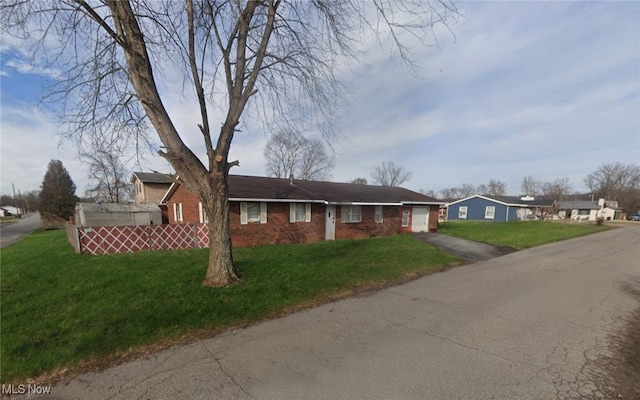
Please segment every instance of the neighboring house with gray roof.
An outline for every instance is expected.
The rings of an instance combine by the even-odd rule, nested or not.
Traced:
[[[163,197],[174,181],[175,177],[173,175],[156,172],[151,173],[139,172],[133,172],[130,182],[134,187],[134,202],[140,204],[160,204]]]
[[[112,203],[93,203],[77,202],[75,209],[75,225],[84,227],[99,226],[125,226],[162,224],[162,216],[160,206],[153,204],[134,204]]]
[[[620,219],[621,210],[618,206],[618,201],[608,201],[604,199],[600,199],[597,201],[557,201],[554,203],[554,207],[557,211],[557,215],[562,219],[568,219],[580,221],[595,221],[600,218],[607,220],[611,220]]]
[[[494,221],[512,221],[534,219],[540,218],[552,208],[553,200],[548,200],[536,199],[532,197],[504,196],[486,196],[477,194],[472,196],[452,202],[447,205],[447,220],[471,220]]]
[[[230,175],[228,180],[229,186],[231,237],[234,246],[249,246],[280,243],[308,243],[326,240],[360,238],[390,235],[403,232],[437,231],[439,200],[399,187],[387,187],[345,183],[309,181],[237,175]],[[207,223],[208,219],[200,201],[195,194],[176,181],[161,201],[168,206],[170,224],[191,223]]]

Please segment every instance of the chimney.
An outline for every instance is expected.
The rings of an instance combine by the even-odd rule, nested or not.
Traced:
[[[293,173],[291,172],[289,176],[289,179],[290,185],[293,185]]]

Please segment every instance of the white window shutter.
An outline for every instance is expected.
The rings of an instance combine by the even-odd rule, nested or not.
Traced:
[[[173,203],[173,208],[174,222],[175,222],[179,221],[177,219],[177,204],[175,203]]]
[[[260,223],[262,224],[266,224],[267,222],[267,203],[265,202],[261,202],[260,205]]]
[[[202,223],[204,222],[203,213],[203,207],[201,202],[198,203],[199,213],[199,222]]]
[[[305,214],[305,222],[311,222],[311,203],[306,203]]]
[[[296,207],[295,203],[290,203],[290,221],[291,223],[295,223],[296,219]]]
[[[245,202],[241,202],[240,205],[240,223],[242,224],[246,224],[248,223],[247,210],[247,203]]]

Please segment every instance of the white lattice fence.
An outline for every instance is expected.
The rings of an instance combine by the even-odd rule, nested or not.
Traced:
[[[170,250],[208,247],[208,228],[206,224],[177,224],[175,225],[155,225],[121,226],[75,227],[71,228],[77,231],[79,240],[81,253],[94,255],[103,254],[161,250]],[[73,235],[69,233],[70,242]]]

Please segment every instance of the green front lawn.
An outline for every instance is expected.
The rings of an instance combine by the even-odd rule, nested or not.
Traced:
[[[481,221],[448,221],[439,224],[438,231],[441,233],[465,239],[496,245],[522,249],[557,241],[599,232],[610,228],[606,226],[601,226],[584,223],[580,224],[545,221],[521,221],[503,222]]]
[[[226,288],[201,287],[207,265],[208,249],[95,256],[74,254],[63,230],[33,233],[18,243],[1,251],[1,382],[16,382],[57,369],[89,367],[161,347],[153,344],[184,341],[194,337],[207,336],[227,327],[249,324],[294,310],[329,301],[358,291],[386,286],[414,277],[442,270],[456,262],[454,257],[405,235],[363,240],[326,242],[304,245],[281,245],[236,249],[234,255],[237,267],[244,280],[242,284]]]

